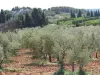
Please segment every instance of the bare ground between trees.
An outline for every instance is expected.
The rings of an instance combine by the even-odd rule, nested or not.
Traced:
[[[32,66],[27,64],[29,64],[38,59],[31,59],[32,55],[30,54],[30,50],[21,49],[18,54],[17,56],[11,58],[12,61],[13,59],[13,62],[8,64],[4,64],[4,67],[9,68],[13,68],[11,69],[16,68],[17,69],[21,68],[23,70],[20,72],[0,72],[0,75],[53,75],[53,73],[59,69],[59,66],[57,65],[53,65],[39,66]],[[95,60],[91,62],[87,65],[89,66],[85,66],[84,69],[88,71],[92,71],[96,73],[98,73],[99,72],[100,74],[100,60]],[[65,65],[66,70],[72,71],[71,70],[71,65]],[[75,65],[75,69],[78,69],[78,66]],[[98,57],[100,57],[100,53],[98,53]]]

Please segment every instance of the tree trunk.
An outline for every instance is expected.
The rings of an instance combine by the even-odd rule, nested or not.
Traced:
[[[49,55],[49,62],[52,62],[51,57],[51,55]]]
[[[57,61],[59,61],[60,60],[58,55],[57,57]]]
[[[74,72],[74,62],[72,62],[72,72]]]
[[[45,53],[43,56],[44,61],[45,60],[47,60],[47,55]]]
[[[79,69],[79,70],[83,70],[81,69],[83,68],[80,64]]]
[[[96,52],[96,58],[98,58],[98,52]]]
[[[2,64],[0,62],[0,69],[2,69]]]
[[[3,61],[2,59],[0,62],[0,69],[2,69],[2,65]]]
[[[91,58],[91,55],[88,56]]]

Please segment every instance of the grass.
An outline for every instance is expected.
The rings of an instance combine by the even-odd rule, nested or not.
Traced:
[[[72,72],[70,72],[66,70],[64,70],[64,75],[79,75],[79,72],[78,71]],[[93,75],[91,74],[96,75],[100,75],[99,73],[97,74],[96,74],[92,72],[86,72],[85,71],[86,75]],[[57,74],[52,74],[55,75]]]
[[[2,71],[13,72],[21,72],[25,70],[26,69],[18,68],[2,68],[1,70],[0,68],[0,73]]]
[[[5,62],[6,64],[14,62],[13,60],[4,60],[4,64]]]
[[[25,66],[42,66],[47,64],[47,61],[41,60],[43,61],[39,60],[37,61],[35,61],[29,64],[25,64]]]
[[[81,17],[79,18],[74,18],[70,19],[66,20],[68,19],[63,20],[59,20],[57,23],[57,25],[69,25],[69,26],[73,24],[75,25],[78,24],[79,26],[83,26],[86,25],[84,26],[95,25],[93,26],[98,25],[100,24],[100,19],[95,17],[89,17],[87,18]]]

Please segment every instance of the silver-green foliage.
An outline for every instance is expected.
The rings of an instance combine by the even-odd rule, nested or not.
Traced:
[[[20,39],[17,39],[17,36],[15,39],[14,35],[15,37],[15,33],[8,32],[6,33],[0,33],[0,68],[2,64],[2,63],[7,60],[8,60],[9,57],[16,54],[18,49],[20,48],[20,44],[18,40]],[[8,34],[9,34],[9,35],[8,36]],[[16,35],[17,35],[17,34],[16,33]]]
[[[72,62],[74,61],[80,64],[84,64],[83,65],[88,62],[88,61],[90,57],[92,52],[97,51],[99,50],[100,46],[100,41],[99,43],[100,38],[100,34],[99,36],[100,31],[100,27],[98,26],[90,26],[84,27],[86,26],[80,27],[75,27],[77,28],[69,27],[69,28],[65,26],[48,25],[43,28],[28,28],[21,30],[18,31],[18,34],[21,40],[20,40],[22,47],[32,49],[32,52],[34,49],[37,53],[35,54],[38,55],[40,58],[45,56],[45,55],[47,56],[49,54],[52,56],[59,58],[59,60],[65,59],[69,59],[71,63]]]
[[[56,31],[58,32],[54,34],[54,40],[53,38],[54,43],[54,47],[53,48],[56,55],[58,59],[58,60],[62,61],[64,59],[68,52],[71,48],[72,40],[73,40],[73,36],[66,32],[65,30],[61,29],[60,30],[62,31]]]
[[[71,52],[69,53],[70,55],[70,62],[72,62],[76,61],[78,64],[83,65],[87,63],[89,59],[90,53],[89,45],[87,36],[86,34],[86,37],[84,33],[80,31],[81,32],[79,32],[77,37],[74,38],[76,38],[72,45],[71,46]]]

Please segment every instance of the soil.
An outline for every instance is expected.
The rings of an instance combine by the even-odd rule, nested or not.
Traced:
[[[18,55],[14,57],[13,57],[10,59],[14,61],[13,62],[8,64],[3,64],[3,66],[7,68],[11,68],[22,69],[22,71],[20,72],[0,72],[0,75],[53,75],[53,73],[59,69],[59,65],[52,65],[38,66],[33,66],[28,64],[30,64],[34,61],[37,61],[37,59],[32,59],[32,55],[30,50],[22,49],[18,52]],[[84,70],[88,71],[92,71],[96,73],[98,73],[99,72],[100,74],[100,60],[95,60],[91,62],[86,66],[85,65]],[[71,71],[71,65],[66,64],[65,66],[65,70],[66,69],[70,71]],[[78,66],[76,64],[75,66],[75,70],[78,70]],[[98,53],[98,57],[100,57],[100,53]],[[95,53],[92,55],[95,56]]]

